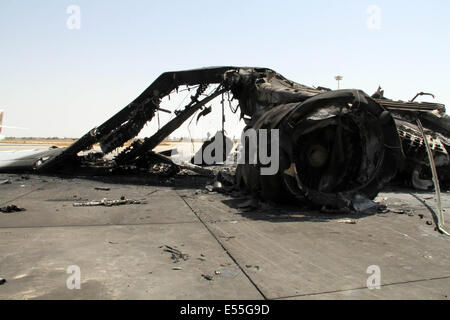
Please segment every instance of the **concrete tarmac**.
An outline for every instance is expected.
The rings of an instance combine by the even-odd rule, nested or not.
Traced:
[[[434,193],[416,193],[411,190],[384,191],[377,199],[387,204],[390,212],[370,215],[321,213],[291,206],[276,206],[264,204],[256,211],[247,212],[238,206],[246,199],[215,193],[207,193],[200,187],[177,187],[177,181],[151,185],[128,182],[116,183],[90,179],[0,174],[0,182],[10,178],[11,184],[0,184],[0,207],[14,204],[27,210],[22,212],[0,214],[0,277],[8,281],[0,287],[0,299],[448,299],[450,292],[450,238],[435,232],[430,209],[435,209]],[[122,196],[144,203],[119,206],[74,207],[73,203],[91,200],[118,199]],[[368,266],[377,266],[380,271],[380,289],[367,289]],[[80,268],[81,289],[68,289],[67,282],[70,276],[67,271],[71,265]],[[177,249],[187,256],[177,262],[165,246]],[[450,195],[442,194],[444,208],[450,208]],[[450,221],[449,213],[445,212],[446,220]],[[97,190],[98,186],[111,190]]]

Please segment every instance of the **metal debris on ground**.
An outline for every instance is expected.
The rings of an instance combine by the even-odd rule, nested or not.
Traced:
[[[248,268],[252,268],[256,270],[259,270],[261,268],[257,265],[253,266],[254,265],[247,265],[244,267]]]
[[[357,223],[356,220],[352,219],[342,219],[338,220],[338,223],[351,224],[355,224]]]
[[[181,251],[172,247],[165,245],[163,251],[171,253],[171,259],[172,259],[174,263],[178,263],[180,260],[184,260],[185,261],[189,259],[189,255],[187,254],[182,253]]]
[[[221,236],[218,238],[222,238],[226,240],[224,241],[228,241],[237,237],[233,236]]]
[[[9,184],[11,184],[11,180],[9,179],[4,180],[0,181],[0,185]]]
[[[215,273],[218,276],[224,278],[235,278],[239,273],[239,271],[235,269],[219,269],[221,270],[216,270]]]
[[[390,212],[390,208],[389,210],[388,207],[385,205],[381,204],[381,206],[380,204],[377,210],[378,213],[386,213]]]
[[[26,209],[17,207],[16,205],[12,204],[13,205],[8,205],[4,207],[0,208],[0,212],[4,213],[8,213],[17,212],[26,211]]]
[[[214,280],[213,279],[213,276],[206,274],[202,274],[202,277],[207,280],[210,281]]]
[[[219,181],[215,181],[213,185],[213,191],[219,192],[223,191],[223,186],[221,182]]]
[[[104,191],[110,191],[110,188],[106,187],[96,187],[93,189],[97,190]]]
[[[115,200],[109,200],[105,198],[105,199],[98,201],[93,201],[81,202],[73,203],[73,206],[76,207],[98,206],[116,206],[120,205],[137,204],[143,204],[144,202],[137,200],[125,199],[127,198],[122,197],[121,199]]]
[[[235,176],[231,174],[224,171],[219,171],[215,177],[215,179],[212,185],[210,184],[206,185],[205,188],[208,192],[229,193],[230,193],[236,190],[235,187]]]
[[[443,234],[450,236],[450,233],[444,229],[444,217],[442,208],[440,187],[438,173],[437,174],[436,162],[434,161],[434,157],[433,152],[427,139],[421,122],[419,118],[416,121],[423,138],[424,142],[427,152],[429,163],[432,173],[432,179],[434,186],[435,190],[437,211],[436,218],[436,228]],[[446,166],[450,162],[449,157],[447,152],[447,157]]]
[[[399,214],[406,214],[410,216],[413,215],[413,211],[408,209],[394,209],[390,210],[394,213]]]
[[[205,255],[202,253],[201,253],[199,258],[196,258],[199,260],[203,262],[204,261],[206,261]]]

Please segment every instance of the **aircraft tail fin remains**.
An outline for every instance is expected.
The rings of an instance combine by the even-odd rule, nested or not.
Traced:
[[[3,125],[4,115],[5,114],[4,110],[0,110],[0,140],[4,139],[5,137],[2,133],[3,129],[13,129],[28,130],[28,128],[21,127],[5,126]]]
[[[1,136],[3,126],[2,125],[3,121],[4,111],[2,110],[0,110],[0,134]]]

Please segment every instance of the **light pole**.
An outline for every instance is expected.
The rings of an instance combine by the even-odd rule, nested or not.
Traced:
[[[339,76],[335,76],[335,80],[337,81],[338,85],[338,89],[340,89],[340,81],[344,78],[342,76],[338,75]]]

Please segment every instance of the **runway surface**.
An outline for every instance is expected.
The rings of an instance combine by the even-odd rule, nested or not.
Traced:
[[[14,204],[27,210],[22,212],[0,214],[0,276],[8,281],[0,287],[0,299],[448,299],[450,292],[450,238],[435,232],[431,212],[435,205],[433,194],[401,190],[383,191],[376,200],[388,204],[389,212],[370,215],[342,214],[326,214],[297,207],[262,205],[252,213],[238,207],[245,199],[223,194],[205,192],[203,183],[185,187],[181,177],[155,184],[143,181],[141,177],[120,177],[107,180],[0,174],[0,181],[11,180],[9,184],[0,184],[0,207]],[[118,206],[73,207],[74,202],[121,198],[141,200],[140,204]],[[78,266],[81,271],[81,290],[69,290],[66,285],[69,266]],[[380,289],[368,289],[367,282],[371,274],[366,271],[372,266],[380,267]],[[185,259],[175,259],[165,246],[174,248],[187,255]],[[442,194],[444,208],[450,208],[450,194]],[[450,222],[450,215],[445,211],[446,220]]]

